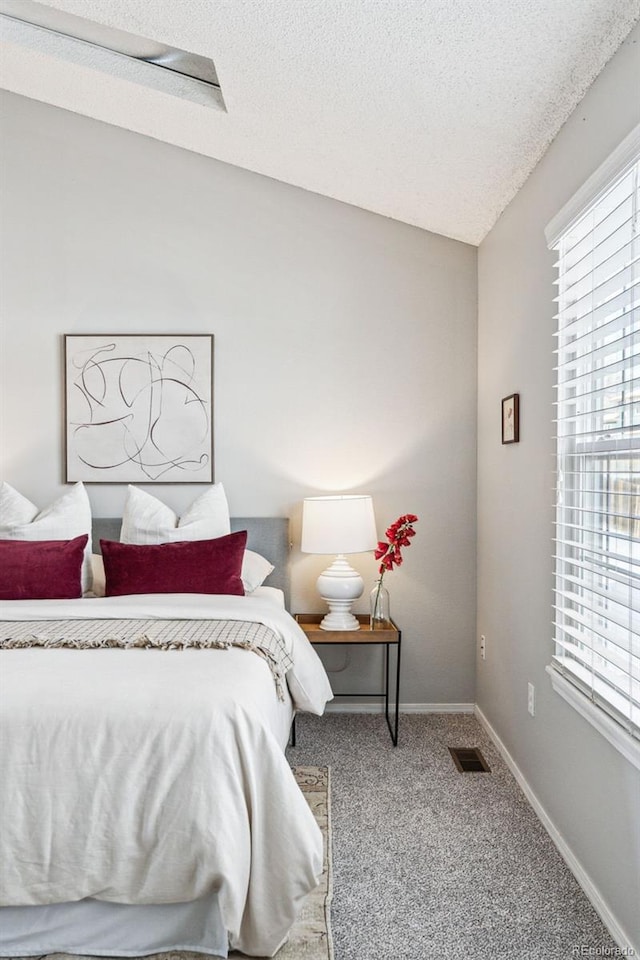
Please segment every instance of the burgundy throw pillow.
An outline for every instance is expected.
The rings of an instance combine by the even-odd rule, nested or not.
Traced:
[[[0,540],[0,600],[73,599],[82,597],[81,574],[85,548],[88,540],[88,534],[69,540],[32,541]]]
[[[195,541],[180,541],[154,545],[136,545],[100,540],[106,576],[106,596],[145,594],[186,593],[244,595],[241,571],[247,536],[246,530],[215,539]]]

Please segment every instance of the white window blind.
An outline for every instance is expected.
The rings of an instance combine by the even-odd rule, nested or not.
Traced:
[[[552,246],[558,252],[557,409],[557,492],[555,526],[554,653],[551,665],[634,736],[640,738],[640,197],[639,193],[640,159],[636,156],[559,235]]]

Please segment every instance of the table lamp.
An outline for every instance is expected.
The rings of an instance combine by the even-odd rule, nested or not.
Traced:
[[[347,562],[345,554],[373,551],[378,546],[372,498],[364,495],[305,497],[303,505],[301,551],[306,553],[323,554],[337,554],[335,561],[318,577],[317,586],[320,595],[328,604],[329,612],[319,624],[323,630],[343,631],[359,629],[359,622],[350,611],[352,603],[362,595],[364,584],[362,577]]]

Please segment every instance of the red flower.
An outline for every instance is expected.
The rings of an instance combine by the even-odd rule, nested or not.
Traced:
[[[418,517],[414,514],[407,514],[400,517],[386,529],[387,541],[379,541],[375,552],[375,558],[380,561],[379,570],[381,583],[385,572],[393,569],[394,565],[399,566],[403,563],[402,548],[411,546],[411,538],[416,535],[412,525],[418,521]]]
[[[380,559],[386,554],[388,544],[379,540],[377,547],[375,551],[375,559]]]
[[[412,525],[418,521],[418,517],[413,514],[407,514],[398,518],[386,531],[387,541],[379,541],[375,552],[375,558],[380,561],[378,585],[372,612],[372,624],[375,620],[377,615],[380,593],[384,575],[387,570],[393,570],[394,566],[399,566],[403,563],[402,548],[411,546],[411,538],[416,535]]]

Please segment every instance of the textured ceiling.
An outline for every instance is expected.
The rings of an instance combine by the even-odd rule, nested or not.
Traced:
[[[228,112],[212,109],[54,55],[4,39],[0,47],[0,85],[9,90],[95,118],[456,239],[478,244],[529,174],[560,127],[640,16],[640,0],[48,0],[47,5],[213,58]]]

